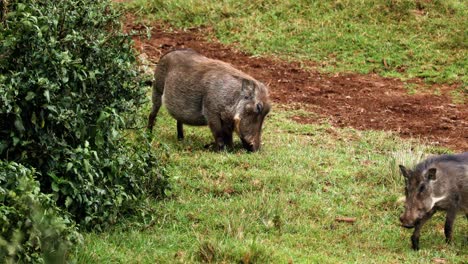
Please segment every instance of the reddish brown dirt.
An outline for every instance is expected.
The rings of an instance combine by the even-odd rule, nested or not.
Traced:
[[[445,146],[457,151],[468,151],[468,104],[459,105],[453,104],[448,92],[456,87],[447,85],[435,87],[441,91],[441,95],[427,94],[409,95],[404,87],[404,83],[397,79],[385,78],[372,74],[367,75],[355,74],[324,74],[314,70],[304,70],[299,63],[291,63],[272,58],[265,58],[253,57],[248,54],[236,50],[235,46],[227,46],[206,38],[209,29],[196,29],[185,31],[168,31],[161,27],[153,27],[151,39],[134,37],[136,48],[141,54],[145,53],[151,62],[156,63],[161,55],[174,48],[191,48],[208,57],[225,61],[246,72],[269,86],[272,100],[279,105],[295,103],[304,109],[316,113],[322,118],[327,118],[334,124],[341,127],[349,126],[362,130],[368,129],[394,131],[405,137],[414,137],[423,139],[427,143],[441,146]],[[293,119],[301,123],[311,123],[318,122],[320,118],[307,118],[298,116]],[[132,24],[132,19],[127,19],[126,29],[142,30],[144,26]],[[416,79],[415,83],[422,83]]]

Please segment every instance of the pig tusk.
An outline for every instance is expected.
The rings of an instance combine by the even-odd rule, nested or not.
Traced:
[[[239,114],[236,114],[234,117],[234,128],[236,133],[239,134],[240,134],[240,119],[241,121]]]
[[[432,199],[432,201],[430,209],[432,209],[434,207],[436,203],[446,198],[446,195],[439,197],[431,197]]]

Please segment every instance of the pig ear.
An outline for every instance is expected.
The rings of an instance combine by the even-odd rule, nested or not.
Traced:
[[[435,168],[430,168],[427,173],[426,176],[428,180],[436,180],[436,175],[437,169]]]
[[[403,176],[408,179],[409,177],[410,179],[410,174],[408,170],[403,165],[399,165],[400,171]]]
[[[242,88],[241,90],[244,96],[249,96],[253,97],[254,96],[255,88],[255,83],[254,85],[253,81],[246,79],[242,79]]]

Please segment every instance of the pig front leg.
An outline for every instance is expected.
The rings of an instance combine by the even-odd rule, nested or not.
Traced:
[[[231,132],[227,131],[223,131],[223,140],[225,144],[228,148],[232,148],[233,144],[233,139],[232,130]]]
[[[444,228],[444,232],[446,239],[446,243],[450,243],[452,239],[452,236],[453,224],[455,220],[456,214],[456,209],[451,209],[447,211],[446,219]]]
[[[222,135],[225,146],[229,147],[227,148],[232,148],[233,146],[233,127],[230,123],[222,122]]]
[[[214,138],[215,142],[214,141],[215,149],[215,150],[220,151],[225,149],[224,135],[223,132],[221,120],[218,118],[209,118],[208,120],[208,124]]]
[[[215,149],[218,151],[224,150],[226,147],[231,148],[232,148],[233,144],[233,131],[232,126],[230,126],[217,117],[209,119],[208,124],[215,140]]]
[[[413,250],[419,250],[419,244],[420,232],[422,228],[423,225],[432,217],[435,212],[435,210],[433,210],[430,212],[423,218],[416,223],[414,231],[411,237],[412,247]]]
[[[452,239],[452,234],[453,226],[456,216],[458,209],[459,202],[460,198],[456,196],[455,200],[458,201],[447,210],[446,219],[444,228],[444,232],[446,239],[446,243],[450,243]]]

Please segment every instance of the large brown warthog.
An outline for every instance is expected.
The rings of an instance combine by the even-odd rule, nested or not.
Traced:
[[[227,63],[207,58],[190,49],[172,51],[166,54],[161,58],[155,72],[152,97],[153,105],[152,110],[149,116],[148,128],[152,129],[157,114],[163,101],[169,113],[177,120],[177,132],[179,140],[183,138],[183,124],[198,126],[209,125],[215,141],[216,150],[222,150],[226,146],[231,147],[233,142],[232,135],[235,130],[239,136],[246,150],[255,151],[260,148],[262,124],[271,107],[268,96],[268,90],[265,85]]]
[[[455,155],[443,155],[432,157],[420,163],[412,170],[406,168],[400,164],[401,172],[405,179],[405,193],[406,197],[405,210],[400,219],[403,226],[407,228],[415,228],[411,240],[413,249],[419,250],[419,243],[420,231],[425,222],[438,210],[446,211],[445,232],[446,241],[450,242],[452,238],[452,228],[457,212],[463,212],[468,218],[468,152]]]

